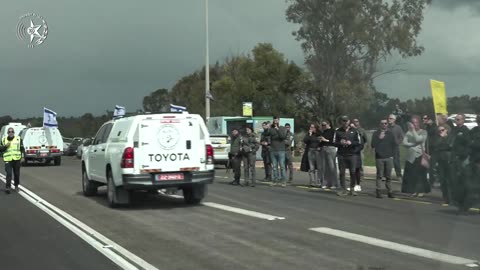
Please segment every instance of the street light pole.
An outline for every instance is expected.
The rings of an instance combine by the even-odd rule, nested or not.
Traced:
[[[206,44],[205,75],[205,98],[206,118],[206,122],[208,122],[210,117],[210,88],[209,67],[209,38],[208,17],[208,0],[205,0],[205,16],[206,36]]]

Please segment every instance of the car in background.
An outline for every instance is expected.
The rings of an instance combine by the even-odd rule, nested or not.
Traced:
[[[77,147],[76,156],[77,158],[81,159],[83,152],[84,145],[90,145],[94,138],[86,138],[84,139],[83,139],[81,144]]]
[[[74,137],[76,138],[73,138],[67,149],[64,151],[64,155],[68,156],[72,156],[76,155],[77,150],[79,145],[83,143],[82,142],[83,139],[79,137]]]
[[[475,114],[465,114],[465,124],[464,124],[467,128],[471,130],[472,129],[477,126],[476,117],[478,116]],[[455,126],[455,122],[454,120],[457,114],[453,114],[448,117],[454,124]]]
[[[211,141],[214,152],[214,164],[217,165],[225,165],[225,167],[227,167],[229,160],[230,144],[230,136],[225,134],[211,134],[210,137],[210,141]]]

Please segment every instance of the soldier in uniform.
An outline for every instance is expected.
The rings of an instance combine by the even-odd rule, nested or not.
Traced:
[[[287,131],[287,139],[285,140],[286,148],[286,167],[288,171],[288,183],[291,184],[293,180],[293,165],[292,144],[294,140],[294,137],[292,132],[291,131],[291,127],[289,123],[285,123],[285,127]]]
[[[229,156],[231,157],[231,161],[234,172],[234,180],[229,184],[236,185],[240,185],[240,181],[241,173],[240,171],[242,159],[242,154],[241,149],[242,141],[241,143],[242,138],[239,133],[239,129],[235,128],[233,130],[232,128],[231,139],[231,146]]]
[[[469,129],[464,125],[465,121],[465,114],[458,114],[455,118],[456,125],[453,129],[452,134],[452,140],[453,144],[452,149],[452,170],[451,174],[452,186],[452,199],[457,206],[460,213],[466,213],[470,207],[468,196],[469,185],[466,173],[471,142]]]
[[[246,126],[246,136],[242,138],[241,143],[242,141],[242,146],[241,150],[243,159],[244,168],[244,172],[245,186],[249,186],[251,180],[251,187],[255,187],[256,183],[255,172],[256,157],[256,153],[259,147],[258,142],[256,136],[252,131],[252,127]]]
[[[265,172],[265,176],[264,180],[267,181],[271,181],[272,179],[272,171],[270,153],[270,138],[267,131],[270,127],[268,122],[263,122],[262,126],[263,130],[261,137],[260,144],[262,145],[261,154],[264,166]]]

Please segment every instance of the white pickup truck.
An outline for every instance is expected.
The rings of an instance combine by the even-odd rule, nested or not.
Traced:
[[[102,125],[91,143],[84,144],[81,166],[83,192],[85,196],[95,195],[99,186],[107,184],[107,198],[111,207],[130,203],[131,192],[138,190],[153,191],[168,188],[177,188],[182,190],[185,202],[191,204],[197,204],[203,199],[207,192],[207,184],[213,183],[214,175],[213,150],[205,124],[201,116],[195,114],[181,113],[165,113],[163,114],[146,114],[131,116],[109,121]]]

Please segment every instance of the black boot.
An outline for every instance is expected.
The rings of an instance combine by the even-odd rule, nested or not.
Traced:
[[[380,190],[376,190],[376,198],[377,198],[381,199],[382,197]]]
[[[388,198],[393,198],[391,199],[395,198],[392,192],[389,192],[388,194]]]

